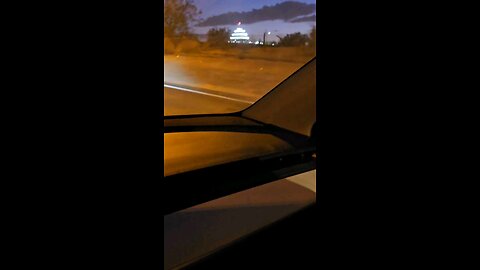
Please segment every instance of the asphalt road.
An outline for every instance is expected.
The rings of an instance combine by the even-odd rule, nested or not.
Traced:
[[[164,55],[164,83],[185,86],[188,88],[196,88],[212,90],[228,95],[243,96],[243,100],[256,101],[297,70],[305,63],[297,62],[274,61],[255,59],[239,59],[235,57],[216,57],[218,58],[195,56],[182,56]]]
[[[165,86],[164,89],[164,115],[198,114],[211,113],[228,113],[241,110],[251,105],[251,102],[244,101],[224,96],[187,89],[169,87]]]

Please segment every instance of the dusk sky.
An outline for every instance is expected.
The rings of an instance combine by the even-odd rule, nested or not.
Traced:
[[[204,18],[215,15],[232,11],[242,12],[243,11],[249,11],[255,8],[258,9],[266,5],[270,6],[287,1],[288,0],[192,0],[196,5],[203,13],[201,17]],[[296,0],[296,2],[300,2],[310,4],[315,4],[317,0]]]
[[[251,11],[254,9],[260,9],[265,6],[273,6],[288,0],[192,0],[195,4],[202,12],[201,19],[206,19],[212,16],[220,15],[229,12],[246,12]],[[308,33],[316,23],[314,21],[293,23],[279,19],[274,20],[266,20],[248,24],[243,22],[241,26],[249,33],[251,39],[258,39],[262,37],[264,32],[271,31],[271,35],[267,38],[271,41],[275,41],[279,39],[275,36],[277,35],[283,36],[287,34],[297,32]],[[199,34],[205,34],[210,29],[216,27],[226,27],[233,31],[237,26],[233,23],[230,24],[200,27],[193,27],[194,31]],[[316,4],[316,0],[294,0],[292,1],[308,4]]]

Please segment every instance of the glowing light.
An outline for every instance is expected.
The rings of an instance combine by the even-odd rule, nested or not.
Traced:
[[[243,41],[249,40],[249,37],[247,32],[243,28],[239,27],[238,28],[234,30],[229,39],[234,41],[233,42],[233,43],[237,43],[238,40],[245,40]],[[240,43],[239,41],[238,43]]]

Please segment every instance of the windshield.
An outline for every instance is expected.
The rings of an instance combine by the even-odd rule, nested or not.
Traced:
[[[312,0],[285,1],[279,0],[232,0],[228,1],[206,0],[164,0],[164,115],[228,113],[245,109],[263,96],[313,58],[316,54],[316,1]]]

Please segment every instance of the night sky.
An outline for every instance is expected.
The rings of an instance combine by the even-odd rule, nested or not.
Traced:
[[[272,6],[279,3],[285,2],[287,0],[195,0],[193,1],[202,12],[200,18],[205,19],[211,16],[218,15],[229,12],[245,12],[250,11],[253,9],[259,9],[265,6]],[[276,34],[277,35],[283,36],[287,34],[297,32],[308,33],[315,24],[315,22],[310,22],[292,23],[281,20],[270,20],[249,24],[245,24],[240,25],[249,33],[251,39],[257,39],[261,37],[265,31],[269,31],[273,34],[269,37],[272,41],[277,40]],[[193,30],[199,34],[205,34],[211,27],[194,27]],[[296,2],[300,2],[308,4],[316,4],[316,0],[296,0]],[[217,27],[227,27],[232,30],[236,29],[236,25],[232,24],[230,25],[221,25]]]

